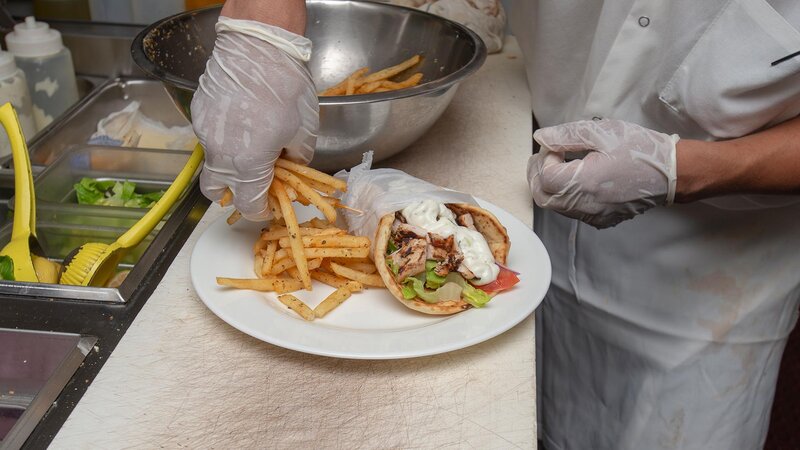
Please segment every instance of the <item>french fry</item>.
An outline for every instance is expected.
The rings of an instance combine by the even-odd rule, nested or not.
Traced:
[[[318,269],[321,264],[322,260],[321,258],[316,258],[318,259],[313,259],[308,262],[308,266],[310,271]],[[295,279],[300,280],[299,272],[296,267],[291,267],[286,269],[286,271],[291,277]]]
[[[281,249],[277,249],[275,255],[275,261],[279,261],[285,258],[293,259],[293,257],[290,251],[286,249],[282,248]]]
[[[352,269],[336,263],[330,263],[331,269],[335,274],[345,278],[359,282],[366,286],[379,287],[386,287],[380,275],[374,274],[369,274]]]
[[[286,306],[291,309],[299,315],[304,319],[308,321],[314,320],[315,316],[314,312],[304,303],[296,297],[290,294],[278,295],[279,301]]]
[[[312,179],[300,174],[295,172],[295,174],[299,179],[312,188],[327,195],[334,195],[337,189],[331,186]]]
[[[353,77],[348,77],[346,84],[345,95],[352,95],[355,93],[356,85],[356,79]]]
[[[407,79],[401,82],[394,82],[387,80],[383,80],[380,87],[395,90],[416,86],[421,80],[423,76],[422,73],[415,73]]]
[[[346,231],[333,227],[326,228],[304,227],[300,226],[300,232],[301,236],[328,235],[335,235],[346,234]],[[275,229],[262,232],[260,239],[262,241],[267,241],[276,240],[288,236],[288,230],[284,227],[279,227]]]
[[[253,249],[253,254],[257,254],[263,250],[267,248],[269,241],[267,240],[258,239],[254,244]]]
[[[375,82],[366,83],[361,86],[358,90],[357,94],[366,94],[374,92],[377,89],[381,87],[382,83],[382,81],[373,81]]]
[[[274,191],[279,203],[282,214],[286,222],[288,232],[288,236],[291,242],[291,246],[294,262],[298,269],[304,286],[306,290],[311,290],[312,286],[306,258],[303,247],[298,222],[290,201],[288,197],[283,183],[278,179],[274,179],[271,186]],[[276,166],[276,173],[278,168]]]
[[[289,275],[292,278],[296,280],[300,281],[300,277],[299,272],[296,267],[291,267],[286,269],[285,273]]]
[[[328,221],[332,223],[336,221],[336,211],[332,206],[321,198],[320,194],[315,191],[300,180],[290,171],[279,167],[275,167],[274,171],[276,178],[297,190],[321,211]],[[284,216],[288,215],[286,211],[282,211]]]
[[[363,78],[364,84],[387,79],[392,77],[402,72],[420,62],[420,55],[414,55],[414,56],[397,65],[383,69],[377,72],[370,74]]]
[[[318,95],[323,96],[344,95],[346,91],[348,81],[352,79],[360,78],[364,75],[369,72],[369,67],[364,67],[357,70],[352,73],[346,78],[341,82],[336,85],[329,88]]]
[[[361,272],[368,274],[374,274],[377,270],[376,266],[371,262],[367,263],[351,262],[345,263],[338,263],[341,265],[348,268]]]
[[[296,193],[296,197],[294,200],[303,205],[306,206],[310,205],[311,203],[304,195],[295,191]]]
[[[319,228],[328,228],[333,226],[332,223],[318,217],[314,217],[309,221],[312,226]]]
[[[349,289],[350,285],[347,282],[345,285],[337,289],[329,295],[318,305],[313,310],[314,314],[317,318],[321,318],[328,314],[331,311],[339,306],[352,295],[352,290]]]
[[[364,258],[368,256],[369,252],[369,248],[305,248],[304,252],[305,258],[329,258],[333,257],[342,258]]]
[[[296,201],[297,199],[297,193],[293,188],[289,186],[285,186],[288,198],[292,201]]]
[[[335,207],[339,202],[339,199],[335,197],[329,196],[321,196],[321,198],[330,204]]]
[[[363,286],[359,283],[347,279],[334,274],[324,272],[317,270],[313,270],[315,271],[311,271],[311,277],[316,280],[333,287],[338,288],[342,287],[348,283],[355,283],[351,284],[351,288],[354,292],[363,290]]]
[[[274,277],[270,277],[251,279],[217,277],[216,280],[218,285],[240,289],[246,289],[260,291],[273,291],[279,293],[295,291],[303,288],[303,284],[299,281]]]
[[[232,225],[239,221],[240,220],[242,216],[240,212],[238,210],[234,210],[232,214],[228,217],[226,221],[227,221],[228,225]]]
[[[396,65],[368,74],[368,68],[361,68],[353,73],[336,85],[325,90],[319,94],[320,96],[339,95],[368,94],[373,93],[384,92],[416,86],[421,80],[423,76],[420,72],[412,75],[405,80],[400,82],[390,81],[391,78],[418,64],[421,60],[420,54],[414,56]]]
[[[334,208],[344,209],[349,211],[358,215],[363,215],[364,211],[354,208],[350,207],[339,202],[339,200],[331,197],[322,197],[334,206]]]
[[[233,199],[233,194],[231,190],[231,189],[226,187],[225,191],[221,199],[220,200],[220,206],[225,207],[226,207],[232,203]]]
[[[361,258],[339,258],[333,257],[325,261],[335,262],[341,265],[345,265],[353,263],[364,264],[370,264],[374,265],[373,261],[367,257]]]
[[[369,238],[358,236],[302,236],[303,247],[313,247],[318,248],[322,247],[333,248],[358,248],[363,247],[368,248],[370,244]],[[281,247],[289,247],[289,237],[284,238],[280,238],[279,243]]]
[[[280,274],[286,270],[291,268],[296,267],[296,262],[290,258],[284,258],[277,261],[271,268],[269,274],[272,276],[276,276]]]
[[[268,244],[264,254],[263,261],[261,269],[261,276],[265,276],[269,274],[275,261],[275,256],[277,247],[277,243],[271,240]]]
[[[274,195],[267,195],[268,204],[268,208],[272,213],[275,219],[282,219],[283,217],[278,200],[276,199]]]
[[[258,278],[262,278],[263,277],[262,272],[262,270],[264,259],[263,255],[259,253],[254,256],[254,272]]]
[[[275,163],[276,167],[282,168],[332,187],[339,191],[346,192],[346,181],[334,177],[306,166],[298,164],[283,158],[279,158]]]

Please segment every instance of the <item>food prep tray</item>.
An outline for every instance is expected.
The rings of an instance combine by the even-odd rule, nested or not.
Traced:
[[[128,229],[109,227],[67,225],[60,223],[42,222],[37,224],[37,239],[48,258],[54,261],[62,262],[71,251],[88,242],[95,242],[108,244],[112,243]],[[147,248],[157,233],[157,231],[153,231],[145,240],[126,254],[120,265],[121,270],[131,269]],[[5,245],[11,238],[11,223],[0,229],[0,244]]]
[[[137,183],[138,191],[166,189],[189,158],[191,151],[96,146],[87,144],[100,120],[136,101],[140,101],[140,111],[149,118],[161,122],[168,127],[189,125],[188,121],[181,115],[160,82],[138,78],[119,77],[107,80],[30,141],[29,146],[37,198],[37,229],[41,243],[50,258],[60,262],[74,248],[88,242],[113,242],[145,214],[147,209],[82,205],[77,204],[73,185],[84,176],[101,179],[129,180]],[[163,262],[170,261],[201,217],[208,204],[202,197],[195,179],[166,217],[144,242],[128,253],[119,269],[130,269],[130,274],[118,289],[0,281],[0,297],[29,298],[90,302],[124,303],[149,294],[166,269]],[[0,209],[0,245],[4,245],[10,237],[12,210],[7,209],[7,202],[13,207],[13,189],[13,171],[11,156],[0,160]]]
[[[127,230],[122,228],[91,226],[74,226],[61,223],[39,222],[37,226],[37,235],[39,243],[49,259],[61,263],[71,251],[83,244],[90,242],[94,242],[110,244]],[[121,302],[125,301],[125,296],[119,291],[125,288],[129,291],[136,286],[125,286],[136,281],[129,276],[123,282],[119,289],[113,288],[105,288],[70,286],[40,283],[24,283],[0,281],[0,294],[42,296],[59,298]],[[148,248],[159,231],[154,231],[141,242],[127,253],[119,265],[119,270],[131,270]],[[0,246],[4,246],[11,238],[12,224],[0,228]]]
[[[38,220],[70,225],[112,227],[127,229],[131,227],[147,212],[147,208],[137,208],[79,204],[74,186],[84,177],[94,178],[99,180],[130,181],[136,183],[136,191],[142,193],[154,192],[167,189],[188,160],[189,153],[178,150],[163,150],[83,145],[70,148],[57,160],[36,177],[34,184],[36,195]],[[9,209],[13,210],[13,197],[9,202]],[[169,219],[169,213],[163,220]]]
[[[146,116],[162,123],[168,127],[189,125],[188,121],[183,117],[160,82],[153,80],[123,77],[108,80],[47,128],[41,131],[29,144],[29,148],[34,172],[40,172],[47,166],[53,163],[71,146],[85,144],[96,131],[98,122],[114,112],[122,110],[133,101],[141,102],[140,110]],[[8,169],[11,164],[11,158],[7,157],[0,161],[0,166]]]
[[[155,230],[140,244],[130,251],[120,266],[120,270],[130,269],[128,276],[118,288],[83,287],[41,283],[26,283],[0,280],[0,297],[9,296],[17,298],[41,298],[57,300],[73,300],[84,302],[124,303],[135,298],[142,292],[150,293],[165,271],[168,264],[201,218],[208,205],[200,192],[196,181],[187,189],[182,200],[173,210],[169,219],[162,223],[160,230]],[[126,228],[66,224],[37,218],[37,234],[41,245],[49,258],[61,262],[70,251],[85,242],[98,242],[109,243],[125,232]],[[0,228],[0,247],[10,239],[12,223]]]

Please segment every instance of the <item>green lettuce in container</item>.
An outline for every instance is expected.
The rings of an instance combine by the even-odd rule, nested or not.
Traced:
[[[110,206],[140,208],[151,208],[163,195],[165,191],[160,191],[144,194],[135,192],[136,184],[127,180],[122,182],[113,180],[101,181],[91,178],[83,177],[78,184],[77,182],[74,186],[79,204]]]

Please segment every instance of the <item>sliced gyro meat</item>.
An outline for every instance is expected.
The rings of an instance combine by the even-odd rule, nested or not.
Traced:
[[[410,276],[416,275],[425,271],[426,255],[426,251],[427,243],[425,239],[415,238],[410,238],[403,242],[399,249],[389,256],[398,269],[397,280],[401,282]]]

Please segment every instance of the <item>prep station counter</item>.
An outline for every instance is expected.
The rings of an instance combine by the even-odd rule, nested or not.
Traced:
[[[488,448],[532,448],[536,442],[533,317],[504,334],[477,346],[438,356],[396,361],[351,361],[312,356],[272,346],[238,332],[214,316],[198,299],[189,280],[189,258],[198,236],[225,211],[202,198],[195,183],[143,250],[126,283],[114,292],[56,301],[45,292],[29,292],[27,297],[2,294],[0,301],[0,328],[66,332],[65,354],[85,358],[27,440],[24,447],[89,448],[152,447],[291,447],[307,445],[317,448],[363,447],[430,448],[446,446]],[[440,185],[470,192],[505,209],[530,226],[533,210],[525,180],[525,167],[532,145],[530,104],[521,55],[515,41],[510,38],[503,53],[489,56],[482,70],[463,83],[448,110],[426,135],[406,151],[378,165],[400,169]],[[147,80],[105,79],[93,95],[126,101],[144,89],[159,90]],[[83,139],[81,127],[53,127],[36,137],[76,134],[74,139]],[[41,140],[31,144],[31,154],[63,151],[46,149]],[[164,100],[165,96],[143,101],[143,108]],[[0,394],[0,404],[12,395]],[[83,113],[92,109],[84,102]]]

